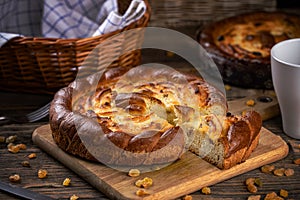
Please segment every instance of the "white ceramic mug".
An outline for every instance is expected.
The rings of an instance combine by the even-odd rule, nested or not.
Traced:
[[[300,38],[295,39],[291,39],[280,42],[273,46],[271,50],[271,67],[273,83],[274,87],[278,100],[281,112],[282,119],[283,131],[289,136],[300,140]]]

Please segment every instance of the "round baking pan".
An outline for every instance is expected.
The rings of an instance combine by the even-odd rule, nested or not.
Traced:
[[[236,52],[230,54],[222,49],[217,43],[222,40],[224,40],[224,32],[229,27],[238,24],[247,24],[252,23],[256,26],[263,26],[268,21],[272,21],[277,20],[276,24],[280,23],[284,26],[288,26],[292,29],[283,31],[280,36],[275,36],[273,30],[264,30],[263,35],[261,31],[257,31],[257,35],[253,35],[262,43],[267,43],[269,49],[279,41],[277,40],[283,40],[296,37],[300,37],[300,17],[297,15],[280,12],[270,12],[261,11],[255,12],[246,13],[234,16],[210,23],[198,30],[197,39],[199,42],[212,58],[218,67],[225,83],[246,88],[253,88],[272,89],[273,87],[271,75],[270,56],[261,56],[259,52],[254,51],[236,56]],[[273,38],[273,41],[267,40],[265,36]],[[245,37],[250,37],[249,35],[245,35]],[[245,52],[242,48],[241,52]]]

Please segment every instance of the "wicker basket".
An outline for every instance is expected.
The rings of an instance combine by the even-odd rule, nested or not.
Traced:
[[[193,26],[197,26],[208,23],[228,17],[246,12],[262,10],[267,11],[274,11],[276,8],[276,0],[245,0],[241,1],[231,0],[219,0],[215,1],[207,0],[149,0],[152,10],[150,26],[170,27],[175,28],[180,27]]]
[[[0,48],[0,89],[8,91],[26,92],[42,94],[54,94],[58,89],[67,85],[74,80],[80,66],[90,52],[98,45],[110,37],[124,31],[136,28],[146,27],[150,18],[150,6],[148,1],[144,0],[147,6],[147,10],[142,18],[135,22],[120,30],[99,36],[87,38],[79,39],[40,38],[30,37],[21,37],[13,39]],[[117,49],[124,48],[131,48],[127,46],[139,44],[143,38],[132,33],[130,38],[126,38],[128,42],[119,42],[105,48],[101,53],[102,57],[106,55],[111,56],[115,53],[119,54]],[[112,66],[135,66],[140,63],[141,55],[141,50],[136,50],[122,55],[110,65]],[[131,1],[129,0],[118,0],[119,12],[124,13]]]

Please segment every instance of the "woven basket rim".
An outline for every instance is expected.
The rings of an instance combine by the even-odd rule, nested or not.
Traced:
[[[147,26],[151,15],[151,9],[148,0],[143,0],[146,4],[146,10],[143,16],[138,20],[124,27],[124,28],[100,35],[86,38],[60,38],[32,37],[24,36],[14,38],[5,43],[0,49],[0,90],[35,93],[42,93],[53,94],[57,89],[68,85],[75,77],[76,73],[84,59],[95,46],[102,43],[106,39],[119,33],[137,28],[143,28]],[[135,66],[139,64],[141,60],[141,51],[134,51],[121,56],[111,65],[126,66]],[[117,53],[122,44],[115,43],[104,51],[109,55]],[[142,38],[132,35],[134,43],[129,43],[125,45],[134,45],[141,42]],[[108,59],[104,58],[103,62]]]

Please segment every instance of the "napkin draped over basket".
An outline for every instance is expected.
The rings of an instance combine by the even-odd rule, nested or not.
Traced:
[[[46,0],[42,1],[28,0],[29,4],[25,4],[30,12],[25,14],[32,16],[22,16],[18,11],[19,18],[26,19],[31,19],[31,21],[25,20],[23,24],[16,24],[20,21],[17,19],[11,22],[7,21],[8,25],[0,21],[0,64],[0,90],[54,94],[58,89],[67,85],[75,79],[78,71],[86,57],[99,45],[108,39],[122,32],[136,28],[142,28],[147,26],[150,18],[150,7],[147,0],[92,0],[82,1],[60,0]],[[128,51],[120,55],[120,49],[136,49],[136,46],[141,44],[143,38],[141,34],[129,34],[124,40],[105,45],[101,50],[101,63],[108,59],[104,57],[117,58],[110,65],[110,67],[118,66],[131,67],[139,64],[141,57],[141,50]],[[41,6],[43,11],[34,15],[30,3],[35,2]],[[33,23],[39,16],[41,23]],[[17,1],[16,6],[20,6],[21,1]],[[5,10],[14,9],[10,7],[1,9]],[[14,19],[9,16],[8,20]]]

